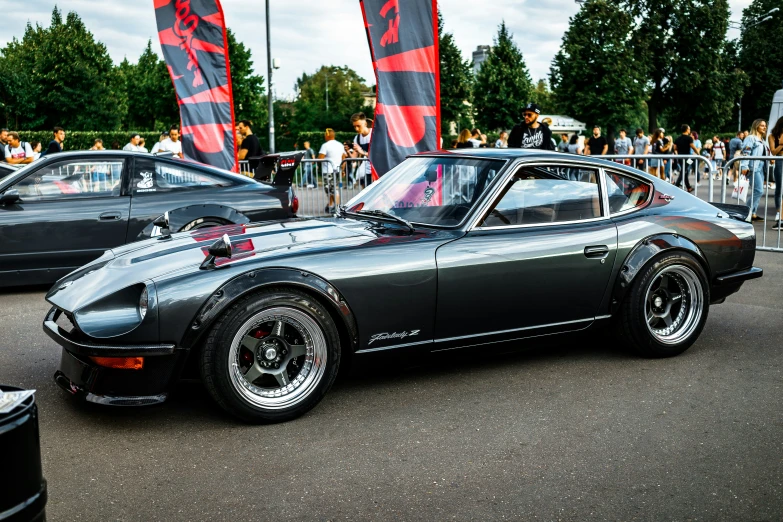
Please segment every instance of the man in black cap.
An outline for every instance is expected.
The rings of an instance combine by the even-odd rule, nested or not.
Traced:
[[[551,131],[547,125],[543,125],[537,120],[541,112],[539,107],[534,103],[529,103],[523,110],[523,117],[524,121],[514,126],[508,140],[508,148],[519,148],[549,150],[555,150],[552,140],[552,135]]]

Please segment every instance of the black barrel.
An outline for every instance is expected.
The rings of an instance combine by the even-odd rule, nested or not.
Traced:
[[[0,415],[0,522],[40,522],[45,520],[45,506],[47,499],[46,482],[43,477],[42,470],[37,406],[33,395],[9,413]],[[5,392],[22,390],[10,386],[0,385],[0,390]]]

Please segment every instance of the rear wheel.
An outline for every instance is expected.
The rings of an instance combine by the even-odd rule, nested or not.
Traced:
[[[650,262],[636,278],[622,305],[617,327],[620,338],[628,345],[642,355],[650,357],[666,357],[680,354],[690,347],[700,335],[708,316],[710,297],[706,274],[700,264],[692,255],[682,252],[662,255]]]
[[[296,418],[315,406],[327,392],[336,377],[340,356],[339,334],[330,315],[324,307],[306,293],[288,289],[276,291],[265,291],[242,299],[228,310],[214,326],[204,346],[201,369],[203,379],[211,395],[227,411],[248,422],[278,422]]]

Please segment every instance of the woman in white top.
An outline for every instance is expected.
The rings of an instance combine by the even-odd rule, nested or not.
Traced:
[[[717,135],[713,137],[712,144],[713,142],[712,148],[711,159],[713,163],[713,167],[716,171],[715,178],[717,180],[721,180],[721,173],[726,154],[725,144],[720,139]]]

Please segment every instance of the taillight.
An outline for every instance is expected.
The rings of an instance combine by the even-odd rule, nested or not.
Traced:
[[[130,370],[139,370],[143,369],[144,363],[144,357],[90,357],[91,360],[100,366],[108,368]]]
[[[298,212],[299,206],[299,200],[297,196],[294,196],[292,201],[291,208],[293,213],[295,214]]]

